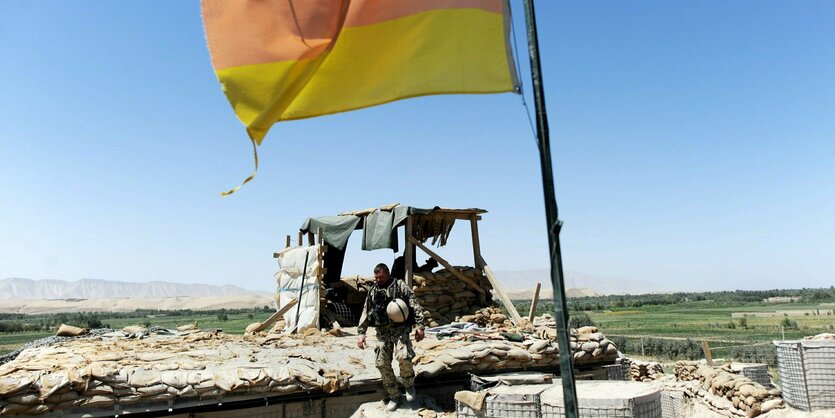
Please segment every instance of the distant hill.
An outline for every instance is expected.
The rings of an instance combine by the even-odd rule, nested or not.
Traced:
[[[94,298],[84,299],[80,298],[60,299],[0,299],[0,313],[45,314],[51,314],[65,312],[131,312],[140,309],[178,310],[182,309],[201,310],[232,309],[247,309],[273,306],[273,297],[266,294],[235,294],[223,296],[189,296],[144,298],[140,297],[132,298]]]
[[[565,280],[567,297],[571,297],[618,294],[640,294],[669,292],[671,289],[649,282],[637,279],[611,278],[594,276],[572,271],[565,271]],[[546,269],[531,269],[529,270],[495,271],[497,278],[508,293],[515,294],[530,289],[530,296],[537,282],[541,283],[543,290],[541,294],[544,297],[551,297],[550,271]],[[529,298],[529,296],[520,298]]]
[[[263,295],[267,293],[251,291],[232,285],[223,285],[193,284],[162,282],[126,282],[92,279],[83,279],[75,281],[51,280],[36,280],[21,278],[8,278],[0,280],[0,299],[103,299],[126,298],[149,298],[196,297],[242,295]]]
[[[592,296],[601,296],[602,294],[598,293],[591,289],[585,288],[566,288],[566,297],[570,298]],[[512,299],[532,299],[534,293],[534,289],[506,289],[508,296]],[[540,299],[548,299],[552,298],[552,291],[550,283],[542,283],[542,287],[540,291]]]

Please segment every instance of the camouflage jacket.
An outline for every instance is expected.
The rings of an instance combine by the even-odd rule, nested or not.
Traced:
[[[410,333],[412,322],[408,321],[402,324],[391,321],[386,314],[386,308],[389,302],[395,298],[399,298],[405,301],[410,307],[410,315],[414,320],[414,324],[420,329],[424,329],[424,320],[423,309],[412,290],[403,280],[392,278],[390,282],[386,287],[378,287],[375,282],[369,291],[365,301],[363,311],[357,329],[359,335],[365,335],[368,327],[372,326],[376,327],[378,339],[384,340],[389,339],[395,339],[405,333]]]

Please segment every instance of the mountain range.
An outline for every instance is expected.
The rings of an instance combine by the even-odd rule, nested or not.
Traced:
[[[590,275],[573,271],[564,271],[564,283],[567,289],[565,294],[569,297],[620,294],[639,294],[668,292],[672,290],[647,281],[635,279],[603,277]],[[550,277],[550,271],[546,269],[528,269],[530,270],[500,271],[495,272],[498,279],[506,290],[511,294],[529,289],[532,290],[537,282],[541,283],[543,289],[551,290]],[[546,297],[550,296],[549,292]]]
[[[94,279],[83,279],[74,281],[54,280],[50,279],[36,280],[21,278],[8,278],[0,280],[0,299],[89,299],[106,298],[110,299],[119,298],[166,298],[184,296],[198,297],[213,296],[246,295],[262,295],[266,293],[252,291],[233,285],[219,285],[176,283],[155,281],[151,282],[125,282]]]

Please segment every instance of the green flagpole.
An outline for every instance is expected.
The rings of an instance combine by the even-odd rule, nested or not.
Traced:
[[[568,327],[568,311],[566,302],[559,234],[562,224],[558,218],[558,210],[555,195],[548,126],[540,61],[533,0],[524,0],[531,73],[536,111],[537,134],[543,183],[551,265],[550,274],[552,282],[560,362],[560,371],[566,417],[573,418],[579,417],[570,340],[570,331]]]

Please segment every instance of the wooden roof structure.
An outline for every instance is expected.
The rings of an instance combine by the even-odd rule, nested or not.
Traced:
[[[517,323],[522,319],[481,253],[478,223],[487,210],[476,208],[457,209],[451,208],[441,208],[436,206],[432,209],[426,210],[418,209],[427,212],[408,214],[405,219],[405,253],[406,281],[409,286],[413,285],[415,253],[417,247],[434,259],[457,278],[466,283],[467,287],[484,296],[487,291],[479,286],[469,277],[465,275],[425,243],[429,238],[440,239],[439,245],[443,246],[454,221],[468,221],[470,225],[472,244],[473,264],[478,275],[483,275],[487,277],[494,291],[510,314],[513,322]],[[392,211],[401,204],[396,203],[374,208],[369,208],[339,213],[339,216],[355,216],[364,217],[378,211]],[[320,244],[324,242],[321,227],[315,234],[311,231],[307,231],[308,245]],[[298,231],[298,246],[303,245],[304,232]],[[291,237],[289,234],[286,238],[286,247],[291,247]],[[356,228],[361,230],[363,226],[361,222]],[[326,271],[324,264],[320,270]],[[319,261],[323,260],[320,254]]]

